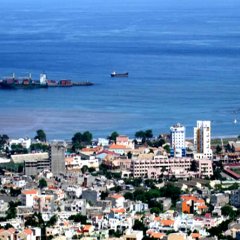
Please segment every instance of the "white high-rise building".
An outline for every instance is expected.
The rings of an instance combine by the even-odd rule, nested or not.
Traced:
[[[179,123],[177,123],[177,124],[171,127],[170,126],[171,142],[171,155],[176,157],[180,157],[185,156],[185,127],[183,126]]]
[[[212,155],[211,142],[211,121],[197,121],[197,127],[194,128],[194,148],[195,152],[194,157],[196,159],[212,159]]]

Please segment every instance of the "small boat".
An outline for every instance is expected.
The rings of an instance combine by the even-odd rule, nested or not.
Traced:
[[[237,124],[237,119],[235,119],[234,122],[234,124]]]
[[[111,77],[128,77],[128,72],[124,73],[116,73],[115,71],[111,73]]]

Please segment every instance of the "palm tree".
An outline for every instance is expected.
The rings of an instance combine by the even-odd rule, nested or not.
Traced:
[[[57,220],[57,216],[55,215],[52,216],[49,220],[45,222],[42,217],[42,214],[40,213],[34,213],[33,215],[26,220],[25,225],[26,226],[38,227],[41,228],[41,235],[42,235],[41,239],[43,240],[47,240],[46,233],[46,228],[52,226],[56,224]]]

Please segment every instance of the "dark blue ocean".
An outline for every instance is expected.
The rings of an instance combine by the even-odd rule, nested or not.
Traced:
[[[187,126],[187,136],[191,137],[196,120],[212,120],[212,136],[240,135],[240,0],[234,0],[103,0],[0,0],[0,75],[5,76],[15,72],[18,76],[31,72],[35,80],[42,71],[46,72],[49,79],[71,79],[75,81],[91,81],[96,84],[91,87],[61,88],[29,90],[0,90],[0,134],[5,133],[13,137],[34,136],[36,129],[43,128],[50,138],[71,138],[76,131],[92,131],[95,137],[106,136],[115,130],[123,134],[133,135],[137,130],[152,129],[155,135],[168,132],[171,125],[179,122]],[[129,78],[110,78],[110,74],[113,70],[120,72],[129,71]],[[238,123],[234,125],[234,119],[239,119]]]

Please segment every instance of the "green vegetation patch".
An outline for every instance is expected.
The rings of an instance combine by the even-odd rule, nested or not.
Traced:
[[[237,174],[239,174],[240,176],[240,168],[231,168],[231,170]]]

